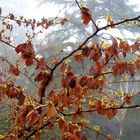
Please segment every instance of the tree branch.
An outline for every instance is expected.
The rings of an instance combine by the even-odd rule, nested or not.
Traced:
[[[50,76],[49,77],[46,83],[44,88],[42,89],[43,93],[43,95],[40,101],[41,104],[42,102],[42,98],[45,97],[45,92],[46,88],[49,84],[53,76],[53,74],[57,67],[61,64],[67,59],[77,52],[80,51],[83,46],[92,38],[97,35],[97,33],[105,29],[108,29],[106,28],[113,26],[109,24],[110,25],[107,25],[103,27],[97,29],[93,34],[86,38],[86,39],[78,48],[74,50],[69,54],[61,59],[51,70]],[[130,19],[126,19],[122,21],[114,23],[115,26],[117,26],[121,24],[125,23],[129,21],[135,21],[139,19],[140,17],[140,16],[138,16]]]
[[[115,110],[118,109],[116,110],[120,109],[118,110],[125,109],[131,109],[140,107],[140,104],[129,106],[124,106],[124,104],[118,107],[102,108],[101,110]],[[68,113],[60,112],[60,111],[58,112],[65,116],[70,116],[74,115],[78,113],[87,113],[94,112],[97,110],[95,109],[85,109],[87,110],[82,110],[78,112],[72,112]],[[58,111],[58,110],[57,109],[57,111]]]

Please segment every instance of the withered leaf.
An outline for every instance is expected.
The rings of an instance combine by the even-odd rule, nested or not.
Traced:
[[[37,63],[37,65],[36,69],[38,69],[45,70],[46,68],[46,63],[45,58],[41,58]]]
[[[135,66],[137,70],[140,70],[140,59],[138,58],[135,63]]]
[[[27,114],[26,119],[26,120],[29,125],[30,126],[36,124],[39,119],[39,114],[37,110],[33,110]]]
[[[91,51],[92,50],[88,47],[86,47],[82,50],[82,54],[84,57],[88,57],[90,55]]]
[[[74,55],[75,62],[76,61],[80,62],[83,61],[83,56],[81,54],[78,54]]]
[[[90,22],[92,15],[91,17],[91,13],[90,9],[86,8],[87,7],[82,7],[81,9],[82,19],[84,24],[87,25],[88,25],[88,23]]]
[[[135,52],[140,50],[140,44],[137,42],[135,42],[132,46],[131,44],[132,51]]]
[[[17,76],[21,73],[20,72],[18,68],[18,66],[15,66],[11,64],[9,70],[9,72],[15,75],[16,76]]]
[[[76,85],[76,79],[72,79],[69,84],[70,88],[74,88]]]
[[[53,103],[51,102],[49,102],[48,107],[47,114],[49,118],[51,118],[55,116],[56,114],[56,109]]]
[[[34,136],[35,136],[35,140],[41,140],[41,133],[38,131],[37,131]]]
[[[85,86],[86,83],[88,78],[86,77],[88,76],[84,76],[80,79],[79,83],[81,87]]]

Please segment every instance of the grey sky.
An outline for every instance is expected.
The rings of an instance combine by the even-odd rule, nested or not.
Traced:
[[[17,15],[22,15],[28,18],[35,18],[39,19],[37,18],[48,17],[52,17],[50,16],[55,17],[57,15],[59,10],[63,8],[64,7],[60,7],[48,4],[41,4],[43,5],[39,6],[39,0],[10,0],[10,3],[9,0],[1,0],[0,3],[1,7],[2,7],[4,12],[10,13],[12,12],[16,14]],[[136,4],[138,6],[136,10],[140,10],[140,0],[128,0],[130,4]]]

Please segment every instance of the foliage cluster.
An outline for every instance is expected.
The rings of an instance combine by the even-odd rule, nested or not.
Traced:
[[[87,140],[86,135],[83,133],[85,128],[96,133],[96,137],[102,136],[109,140],[113,140],[112,136],[101,131],[99,126],[90,126],[87,115],[92,115],[96,113],[111,120],[113,118],[118,114],[119,110],[135,108],[139,108],[140,104],[133,104],[133,98],[136,98],[140,92],[134,93],[126,93],[122,91],[113,91],[109,89],[111,83],[132,82],[137,82],[131,79],[140,71],[140,40],[138,38],[131,44],[126,40],[116,38],[112,36],[110,38],[111,43],[100,42],[91,42],[90,40],[96,36],[99,32],[113,28],[117,28],[118,26],[131,24],[137,26],[139,29],[140,16],[124,19],[116,22],[110,14],[107,18],[107,24],[102,27],[98,27],[98,26],[92,17],[91,10],[86,6],[81,4],[76,0],[75,3],[79,7],[79,11],[81,15],[81,21],[84,26],[89,26],[89,23],[93,25],[95,29],[83,42],[83,43],[71,52],[67,54],[61,59],[55,59],[50,62],[43,57],[38,57],[33,39],[37,36],[35,35],[42,33],[42,29],[38,32],[34,32],[36,28],[39,28],[47,30],[50,26],[54,26],[59,24],[63,25],[69,22],[67,18],[57,18],[49,20],[44,18],[43,17],[41,22],[34,19],[27,19],[23,17],[17,17],[11,13],[5,17],[0,8],[0,17],[3,27],[0,32],[0,41],[15,50],[18,56],[14,63],[11,63],[7,57],[0,56],[0,60],[2,65],[6,63],[8,68],[5,72],[1,71],[0,86],[0,100],[4,100],[5,96],[15,101],[12,107],[12,110],[10,116],[12,126],[9,130],[9,132],[4,135],[0,135],[0,139],[12,140],[23,139],[28,139],[34,136],[36,140],[40,140],[42,131],[44,128],[51,129],[57,124],[61,131],[62,137],[63,140]],[[28,28],[32,29],[34,33],[33,36],[27,35],[28,39],[27,41],[16,45],[17,46],[12,45],[11,37],[5,34],[6,31],[12,31],[14,27],[11,22],[7,21],[12,21],[19,26],[25,25]],[[22,86],[15,82],[19,78],[23,75],[34,84],[37,91],[31,94]],[[91,61],[91,65],[89,68],[87,74],[74,71],[71,61],[73,60],[77,63],[81,63],[84,68],[84,63],[87,59]],[[29,70],[33,69],[33,76],[27,74],[26,71],[23,71],[23,67]],[[125,79],[114,82],[114,78],[120,77],[125,75]],[[133,61],[129,61],[125,58],[130,55],[133,55]],[[59,73],[59,81],[55,73],[58,69]]]

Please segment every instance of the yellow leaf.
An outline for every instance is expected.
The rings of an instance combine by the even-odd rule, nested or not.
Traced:
[[[110,21],[112,20],[112,16],[110,14],[106,16],[106,18],[109,22]]]
[[[125,81],[128,81],[129,79],[130,78],[126,75],[124,78]]]
[[[3,140],[4,138],[4,136],[2,135],[0,135],[0,140]]]
[[[107,44],[104,44],[103,47],[105,49],[109,49],[111,46]]]
[[[97,132],[100,131],[100,126],[96,125],[92,128]]]
[[[99,136],[100,132],[100,127],[97,125],[96,124],[93,128],[96,133],[97,137]]]
[[[117,97],[123,97],[124,96],[124,92],[122,91],[116,91],[115,94]]]
[[[71,63],[71,60],[70,59],[66,59],[64,63],[67,64]]]
[[[140,37],[137,37],[136,40],[139,41],[140,41]]]

